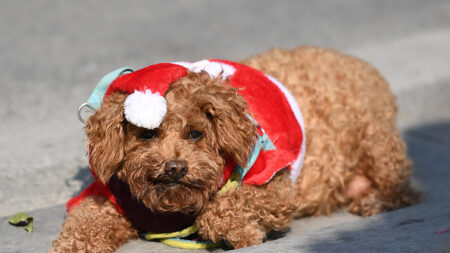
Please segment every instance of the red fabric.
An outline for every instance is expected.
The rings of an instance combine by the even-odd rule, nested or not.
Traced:
[[[78,196],[74,197],[67,202],[66,207],[67,212],[71,212],[72,208],[80,204],[82,200],[92,196],[103,196],[109,199],[116,207],[120,213],[124,214],[122,208],[118,205],[114,195],[110,192],[109,187],[103,184],[97,180],[95,180],[90,186],[81,192]]]
[[[223,169],[223,173],[222,182],[220,186],[220,188],[225,184],[233,172],[237,164],[232,158],[228,158],[226,161],[225,165]]]
[[[187,69],[181,66],[169,63],[161,63],[159,64],[151,65],[145,68],[136,71],[131,73],[120,76],[110,84],[105,94],[105,97],[117,91],[121,91],[130,94],[137,90],[142,92],[149,88],[153,93],[158,92],[162,95],[166,92],[170,84],[179,79],[187,74]]]
[[[243,183],[253,185],[262,185],[271,179],[276,172],[292,163],[298,156],[303,138],[303,134],[300,126],[294,114],[284,93],[271,81],[261,72],[247,66],[229,61],[219,60],[210,60],[220,62],[233,66],[237,71],[230,77],[230,85],[236,88],[243,88],[239,92],[246,100],[253,117],[258,124],[262,127],[273,143],[277,150],[262,151],[255,163],[244,178]],[[226,169],[234,169],[227,166]]]

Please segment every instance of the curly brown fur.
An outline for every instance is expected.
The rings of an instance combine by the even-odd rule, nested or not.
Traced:
[[[121,214],[117,211],[115,206],[105,198],[93,197],[85,200],[78,206],[73,209],[68,215],[63,225],[63,229],[58,239],[52,242],[52,248],[49,252],[55,253],[76,252],[96,252],[101,253],[114,252],[116,248],[130,239],[137,238],[137,232],[132,226],[130,222]]]
[[[274,49],[256,57],[248,59],[244,63],[271,75],[280,81],[292,92],[302,111],[306,128],[306,155],[301,175],[297,182],[296,216],[327,214],[341,206],[350,203],[349,210],[360,215],[367,216],[413,204],[418,201],[419,194],[409,187],[409,177],[411,173],[411,163],[406,154],[406,147],[397,130],[396,121],[397,110],[394,97],[385,79],[368,63],[332,50],[309,47],[303,47],[291,51]],[[355,175],[359,175],[364,187],[348,196],[347,187],[352,184]]]
[[[223,175],[223,167],[227,158],[232,157],[239,165],[245,165],[256,135],[256,129],[247,116],[247,104],[237,91],[219,78],[211,79],[207,73],[192,73],[171,84],[165,95],[168,108],[164,121],[158,129],[152,131],[135,126],[125,120],[122,106],[128,94],[116,93],[107,97],[97,112],[88,120],[86,130],[91,150],[91,165],[102,182],[107,182],[115,174],[130,186],[131,193],[153,211],[181,212],[196,215],[200,236],[215,241],[223,240],[236,248],[262,243],[267,232],[287,227],[293,218],[308,215],[326,214],[346,204],[351,212],[366,216],[416,203],[420,195],[409,186],[411,163],[406,154],[406,147],[397,130],[395,98],[381,75],[370,65],[358,59],[330,50],[308,47],[292,50],[271,50],[261,55],[247,59],[243,63],[274,76],[290,90],[300,105],[306,125],[306,155],[301,174],[296,184],[291,184],[286,170],[280,172],[268,183],[262,186],[243,185],[223,195],[216,195]],[[55,247],[79,244],[91,245],[99,236],[89,233],[103,222],[114,224],[119,221],[126,229],[129,224],[126,219],[116,213],[115,220],[101,219],[90,225],[88,221],[104,208],[112,209],[111,203],[90,200],[69,214],[67,224],[79,224],[88,227],[87,232],[76,230],[76,240],[69,236],[75,231],[74,227],[65,224],[60,239],[54,243]],[[168,173],[166,165],[172,162],[181,163],[183,176],[175,179]],[[110,245],[114,248],[127,239],[122,238]],[[191,135],[194,130],[201,133],[201,137]],[[129,232],[127,238],[135,236],[131,230],[122,229]]]
[[[273,179],[263,186],[254,186],[244,185],[231,191],[227,194],[219,195],[212,199],[207,208],[197,219],[197,223],[199,227],[199,234],[215,242],[223,240],[235,248],[241,248],[261,243],[266,236],[266,233],[272,230],[279,230],[288,227],[293,218],[293,214],[295,206],[293,201],[294,197],[294,186],[290,179],[288,170],[279,171]]]

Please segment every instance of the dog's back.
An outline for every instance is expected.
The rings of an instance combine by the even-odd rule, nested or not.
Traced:
[[[397,130],[396,117],[397,108],[394,97],[386,80],[369,64],[356,58],[331,50],[312,47],[302,47],[292,50],[273,49],[258,56],[247,59],[242,62],[275,77],[291,91],[300,107],[305,121],[306,133],[306,156],[300,177],[297,183],[297,209],[296,216],[329,213],[343,204],[350,203],[349,210],[360,215],[366,216],[417,202],[418,194],[409,187],[409,179],[411,163],[406,154],[406,147]]]

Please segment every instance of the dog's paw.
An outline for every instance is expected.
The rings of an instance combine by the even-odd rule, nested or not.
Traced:
[[[262,243],[264,238],[266,237],[266,233],[260,225],[255,222],[245,223],[238,226],[233,226],[234,224],[230,224],[230,227],[220,226],[211,227],[208,229],[200,229],[199,233],[204,237],[215,242],[222,241],[234,248],[243,248]]]
[[[266,233],[259,224],[255,223],[248,224],[243,227],[237,228],[227,231],[224,238],[227,243],[234,248],[243,248],[262,243],[264,238],[266,237]]]
[[[363,217],[371,216],[383,212],[385,208],[377,193],[378,192],[369,192],[369,193],[363,196],[352,201],[348,208],[349,212],[359,215]]]
[[[199,228],[199,234],[205,239],[215,242],[224,241],[234,248],[241,248],[262,243],[267,231],[265,231],[263,226],[259,222],[258,215],[250,210],[245,208],[238,208],[239,206],[243,207],[245,205],[234,205],[231,203],[225,204],[228,202],[237,199],[233,198],[225,198],[220,201],[212,201],[209,206],[197,219],[197,224]]]
[[[401,184],[392,192],[382,192],[376,189],[372,188],[367,192],[363,196],[355,198],[349,205],[348,210],[352,213],[365,217],[370,216],[384,212],[393,210],[411,205],[416,204],[420,201],[421,196],[419,191],[412,187],[408,181],[407,183]]]

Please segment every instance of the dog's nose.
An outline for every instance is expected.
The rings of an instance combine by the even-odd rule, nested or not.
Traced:
[[[172,161],[168,161],[165,166],[165,174],[167,175],[174,180],[178,180],[185,176],[188,170],[187,162],[183,160],[170,160]]]

